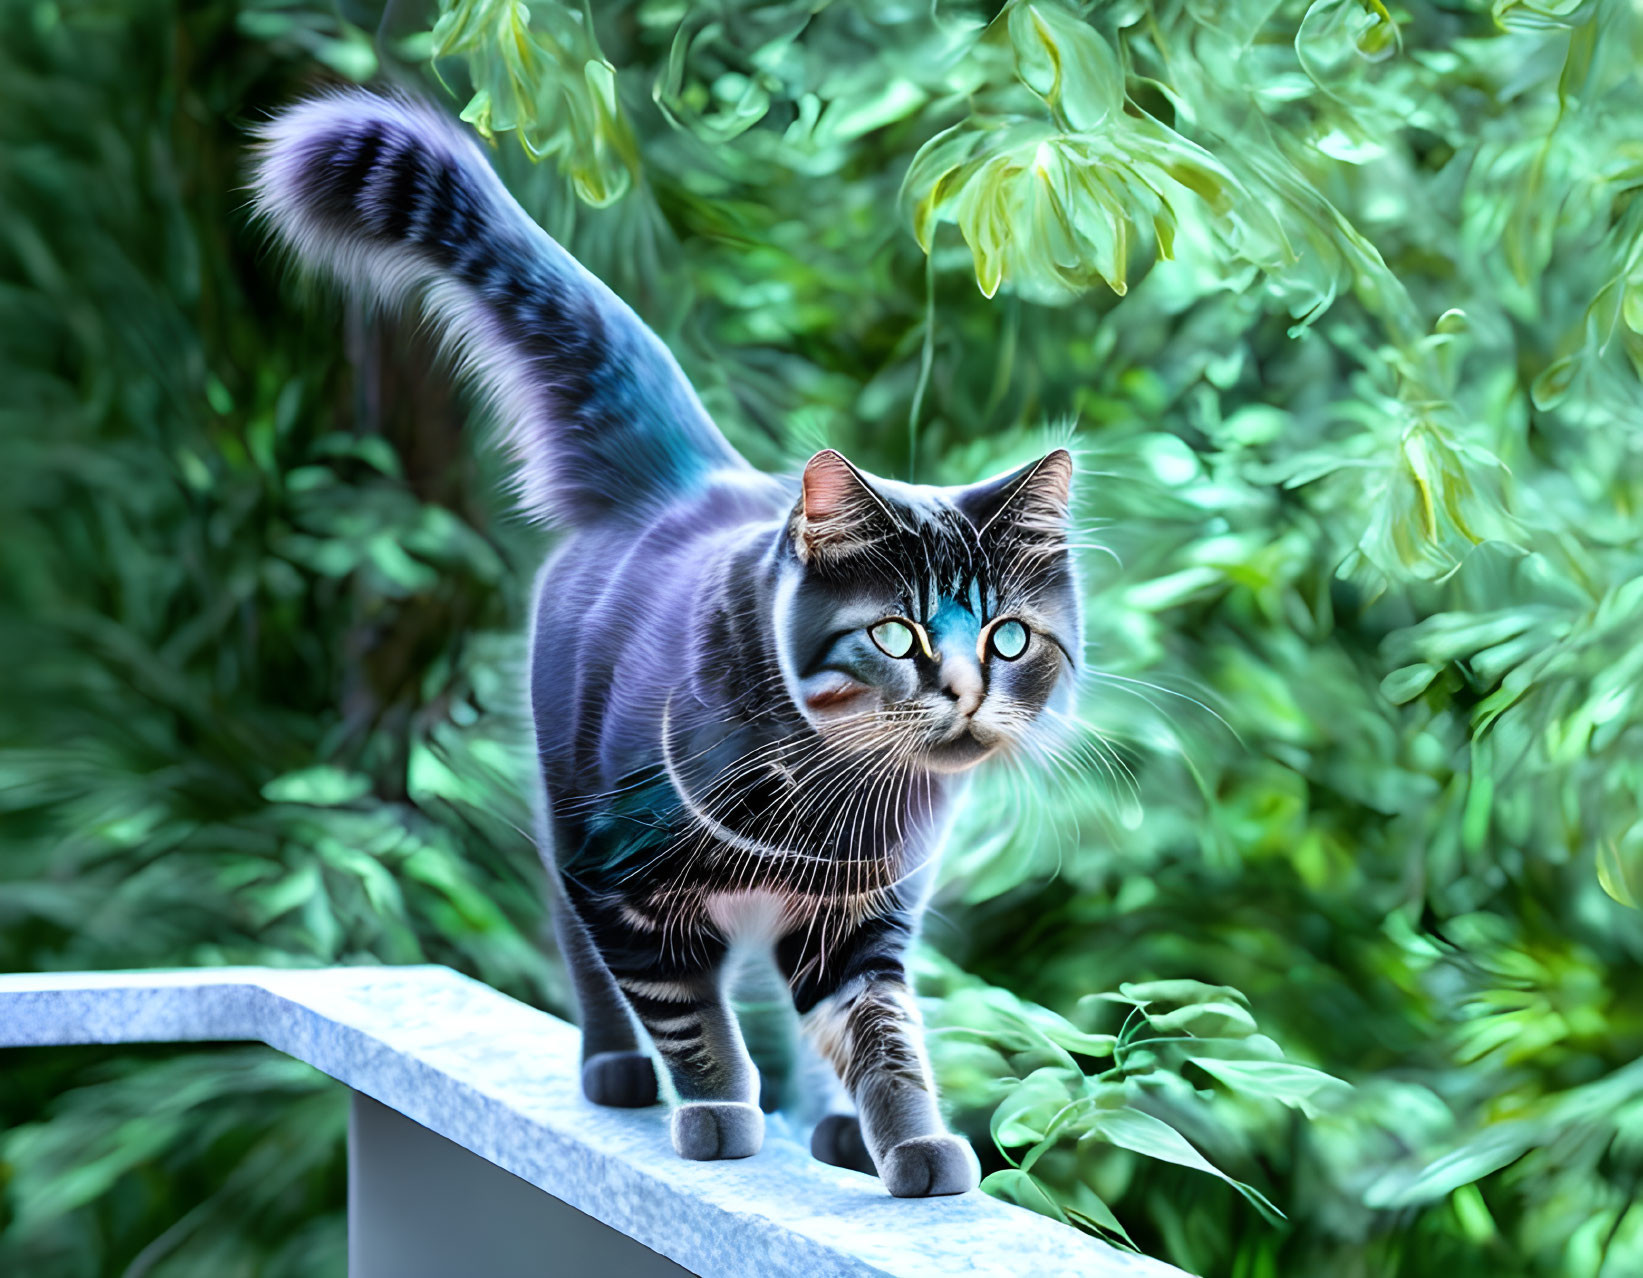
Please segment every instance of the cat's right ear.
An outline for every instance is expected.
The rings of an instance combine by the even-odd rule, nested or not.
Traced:
[[[789,523],[789,532],[798,558],[807,564],[841,558],[871,545],[895,522],[888,508],[863,475],[839,452],[829,448],[814,455],[805,466],[801,482],[801,493]]]
[[[1064,543],[1069,520],[1074,462],[1066,448],[1057,448],[1036,462],[962,490],[955,501],[961,511],[969,518],[983,542],[1009,537],[1054,544]]]

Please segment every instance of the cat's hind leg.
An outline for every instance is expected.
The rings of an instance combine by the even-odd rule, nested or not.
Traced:
[[[834,1112],[826,1115],[816,1124],[811,1137],[811,1152],[813,1157],[826,1164],[875,1176],[879,1173],[867,1148],[858,1117],[853,1113]]]
[[[562,893],[555,893],[553,913],[557,942],[572,979],[582,1032],[581,1081],[584,1094],[596,1104],[631,1109],[653,1105],[659,1100],[656,1072],[650,1057],[642,1050],[627,1003],[578,915]]]
[[[798,1092],[801,1102],[797,1113],[802,1121],[813,1124],[810,1140],[811,1155],[823,1163],[874,1176],[878,1174],[865,1142],[853,1103],[832,1065],[817,1050],[813,1035],[807,1034],[795,1046],[796,1061],[794,1090]]]

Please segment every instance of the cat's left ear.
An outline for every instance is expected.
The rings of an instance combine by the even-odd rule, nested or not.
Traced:
[[[1074,464],[1070,452],[1059,447],[1036,462],[963,489],[954,502],[983,538],[1007,531],[1015,534],[1053,539],[1064,538],[1070,514],[1071,489]]]

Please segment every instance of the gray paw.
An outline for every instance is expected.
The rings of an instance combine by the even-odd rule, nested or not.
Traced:
[[[681,1157],[693,1160],[711,1160],[749,1157],[760,1150],[764,1133],[764,1115],[756,1105],[738,1102],[690,1102],[682,1104],[673,1111],[671,1129],[674,1148]]]
[[[864,1143],[858,1119],[854,1116],[846,1114],[829,1114],[820,1120],[813,1132],[811,1140],[812,1156],[825,1163],[871,1175],[879,1174]]]
[[[979,1181],[979,1164],[973,1151],[966,1141],[950,1135],[911,1138],[891,1148],[882,1159],[879,1171],[889,1192],[896,1197],[924,1197],[964,1193],[976,1187]]]
[[[582,1069],[582,1087],[587,1098],[595,1103],[609,1107],[638,1108],[653,1105],[658,1101],[658,1085],[654,1067],[649,1057],[641,1051],[599,1052],[585,1060]]]

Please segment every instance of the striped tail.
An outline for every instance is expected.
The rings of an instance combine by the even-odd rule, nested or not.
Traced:
[[[394,306],[417,298],[503,425],[505,442],[516,461],[523,505],[532,516],[576,525],[645,511],[699,484],[710,472],[746,466],[710,420],[669,350],[626,305],[533,223],[505,189],[477,146],[453,121],[408,99],[344,90],[289,107],[261,129],[253,182],[256,211],[296,256],[377,302]]]

